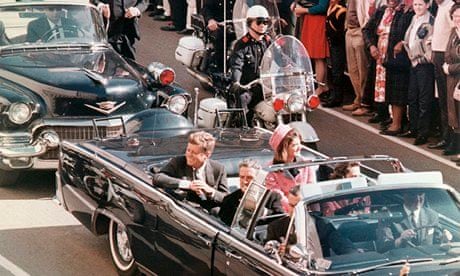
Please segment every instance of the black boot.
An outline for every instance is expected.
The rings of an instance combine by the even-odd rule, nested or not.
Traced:
[[[454,133],[450,135],[450,140],[447,145],[443,152],[443,155],[449,155],[460,154],[460,133]]]

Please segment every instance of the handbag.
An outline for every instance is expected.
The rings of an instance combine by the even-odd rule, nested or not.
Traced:
[[[298,0],[296,1],[297,3],[298,4],[304,8],[310,8],[316,5],[316,4],[310,1],[306,0]]]
[[[460,80],[459,80],[456,85],[454,91],[453,96],[454,100],[459,101],[460,101]]]

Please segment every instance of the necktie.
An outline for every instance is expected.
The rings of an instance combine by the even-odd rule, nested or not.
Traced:
[[[411,222],[414,228],[417,228],[417,222],[415,217],[415,213],[413,211],[410,216]]]

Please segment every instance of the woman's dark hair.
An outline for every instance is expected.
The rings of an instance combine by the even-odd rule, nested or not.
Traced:
[[[460,8],[460,3],[458,3],[456,2],[451,8],[449,13],[450,15],[450,17],[453,21],[453,14],[456,10]]]
[[[359,163],[355,162],[348,162],[346,163],[341,163],[337,165],[334,169],[333,173],[330,175],[330,179],[337,179],[346,178],[346,176],[352,167],[360,166],[359,165]]]

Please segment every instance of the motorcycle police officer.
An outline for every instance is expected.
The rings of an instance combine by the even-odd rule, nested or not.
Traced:
[[[260,77],[259,67],[265,51],[271,43],[271,37],[266,34],[270,20],[268,12],[263,6],[256,5],[249,8],[247,12],[246,20],[249,32],[236,42],[233,53],[230,58],[229,65],[233,83],[231,91],[240,102],[243,108],[247,109],[247,121],[251,127],[254,114],[253,109],[259,102],[263,100],[262,86],[258,85],[254,86],[248,91],[241,89],[241,85],[245,85]]]

